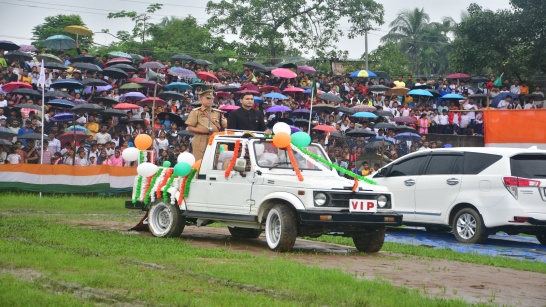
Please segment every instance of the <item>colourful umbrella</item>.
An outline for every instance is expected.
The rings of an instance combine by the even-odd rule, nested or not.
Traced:
[[[281,91],[278,87],[274,86],[263,86],[259,88],[259,92],[263,92],[268,93],[272,91],[280,93]]]
[[[455,74],[451,74],[445,77],[447,79],[470,79],[471,77],[470,75],[462,73],[453,73]]]
[[[70,126],[63,131],[68,132],[76,131],[81,132],[86,134],[90,134],[90,131],[86,128],[85,127],[80,125],[75,125],[77,126]]]
[[[240,108],[239,106],[231,105],[224,105],[219,107],[219,110],[226,111],[231,111],[236,110]]]
[[[153,97],[147,97],[137,102],[138,105],[141,106],[147,105],[151,107],[153,107],[154,99]],[[166,101],[160,98],[156,97],[155,100],[155,106],[164,106],[166,103]]]
[[[74,132],[66,132],[58,136],[57,139],[63,144],[69,142],[71,143],[75,141],[79,142],[90,138],[90,135],[85,133],[81,131],[76,131]]]
[[[34,46],[30,45],[26,45],[22,44],[18,50],[24,52],[33,52],[37,51],[37,48]]]
[[[166,66],[158,62],[154,61],[151,62],[147,62],[140,65],[139,68],[144,69],[164,69],[165,67]]]
[[[132,62],[130,59],[122,57],[117,57],[112,59],[111,59],[105,64],[108,66],[118,64],[131,64]]]
[[[262,96],[265,98],[278,99],[283,100],[287,100],[288,98],[288,97],[279,93],[273,92],[274,93],[269,93]]]
[[[449,93],[451,94],[445,94],[445,95],[441,97],[441,99],[450,100],[463,100],[467,99],[463,96],[459,94],[453,94]]]
[[[16,89],[21,88],[33,89],[34,88],[30,85],[26,83],[22,82],[9,82],[11,83],[7,83],[2,86],[2,91],[6,92],[10,92]]]
[[[271,71],[272,74],[277,77],[290,79],[292,78],[296,78],[297,76],[297,74],[291,70],[286,68],[276,68]]]
[[[214,74],[207,72],[197,72],[197,77],[204,81],[214,81],[219,82],[219,80]]]
[[[130,54],[119,51],[113,51],[106,54],[114,58],[121,58],[132,59],[132,56]]]
[[[337,132],[336,128],[332,127],[334,126],[326,125],[318,125],[314,127],[313,126],[312,130],[315,130],[327,132]]]
[[[165,89],[171,90],[176,89],[182,92],[183,91],[185,91],[189,89],[192,89],[192,86],[184,82],[173,82],[165,86]]]
[[[74,119],[74,115],[75,114],[66,112],[67,113],[59,113],[53,116],[53,121],[71,121]]]
[[[401,87],[394,87],[390,89],[384,94],[387,96],[397,95],[398,96],[403,96],[407,95],[410,90],[409,88]]]
[[[254,91],[259,92],[259,90],[258,86],[255,85],[251,83],[247,83],[249,84],[244,84],[246,85],[241,86],[241,90],[250,90]]]
[[[375,114],[370,112],[358,112],[356,113],[351,115],[351,116],[359,118],[375,118],[379,117]]]
[[[64,29],[64,31],[69,33],[78,35],[83,36],[92,36],[93,34],[93,32],[89,29],[83,26],[77,25],[72,25],[70,26],[66,26]]]
[[[419,134],[408,132],[404,132],[406,133],[400,133],[394,136],[394,138],[400,141],[418,141],[422,138],[421,137]]]
[[[264,100],[257,96],[254,96],[254,103],[257,104],[264,102],[262,101]]]
[[[296,70],[297,72],[301,72],[309,74],[315,74],[317,72],[315,68],[308,66],[298,66]]]
[[[286,106],[278,105],[280,106],[275,106],[271,107],[266,110],[266,113],[285,112],[289,112],[293,110],[292,109]]]
[[[408,116],[402,117],[395,117],[394,120],[395,122],[400,123],[412,123],[417,121],[417,119],[413,117]]]
[[[283,91],[283,93],[301,93],[305,91],[305,89],[297,87],[288,87],[290,88],[285,88]]]
[[[176,67],[178,68],[171,68],[168,73],[171,75],[176,76],[181,78],[185,78],[187,79],[196,77],[196,74],[192,71],[187,69]]]
[[[409,95],[422,96],[433,97],[433,94],[428,91],[421,89],[415,89],[410,91],[406,94]]]
[[[377,108],[373,106],[367,105],[357,105],[351,108],[357,112],[373,112],[377,111]]]
[[[122,94],[120,97],[121,99],[126,98],[143,99],[147,97],[143,94],[139,92],[127,92],[129,93]]]
[[[307,89],[302,92],[304,94],[311,94],[311,89]],[[317,90],[316,94],[319,95],[324,93],[323,91],[319,90]]]
[[[126,103],[119,103],[113,107],[114,109],[121,110],[127,110],[140,109],[140,106],[134,104]]]
[[[146,79],[144,78],[134,77],[136,78],[131,78],[127,79],[127,82],[140,83],[138,82],[146,81]]]
[[[366,78],[373,77],[377,77],[377,76],[374,72],[367,70],[359,70],[350,74],[350,77],[357,78],[357,77]]]
[[[124,84],[118,88],[122,90],[131,89],[136,89],[145,88],[145,86],[137,83],[131,82],[129,83]]]
[[[112,89],[113,88],[111,85],[107,85],[105,86],[96,86],[95,88],[95,92],[98,93],[108,91]],[[89,94],[92,93],[93,87],[91,86],[87,86],[85,89],[85,93]]]
[[[65,49],[72,49],[76,48],[76,44],[75,40],[65,35],[55,35],[50,37],[49,37],[43,41],[43,45],[51,49],[58,49],[56,50]]]

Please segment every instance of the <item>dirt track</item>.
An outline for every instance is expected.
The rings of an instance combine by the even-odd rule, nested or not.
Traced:
[[[434,260],[386,252],[380,252],[376,254],[367,254],[357,253],[355,249],[348,246],[297,239],[295,253],[281,254],[270,251],[263,235],[259,239],[243,240],[232,238],[226,228],[198,227],[185,227],[181,239],[194,246],[204,247],[225,248],[235,252],[248,252],[253,254],[294,259],[307,264],[323,268],[337,268],[364,279],[382,279],[397,285],[420,290],[425,295],[449,298],[459,298],[471,303],[491,303],[495,305],[530,306],[546,306],[546,274],[528,272],[444,260]],[[104,221],[70,221],[71,224],[86,227],[125,232],[135,224]],[[139,235],[150,235],[145,232],[140,232]]]

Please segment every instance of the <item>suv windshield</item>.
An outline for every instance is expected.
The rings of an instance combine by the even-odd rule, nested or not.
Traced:
[[[258,166],[266,168],[293,169],[292,164],[290,161],[287,151],[274,146],[271,142],[254,142],[254,151],[256,155],[256,159]],[[303,156],[294,151],[294,156],[300,170],[321,170]],[[327,160],[323,152],[319,146],[311,144],[304,149]],[[330,167],[323,165],[325,169],[330,169]]]
[[[542,178],[546,178],[546,154],[522,154],[514,156],[510,159],[510,163],[512,176],[536,179]]]

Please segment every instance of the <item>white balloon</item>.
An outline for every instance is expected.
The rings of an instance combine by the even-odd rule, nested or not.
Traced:
[[[273,132],[274,134],[278,134],[282,132],[286,133],[290,135],[291,133],[291,129],[289,125],[283,122],[277,122],[273,127]]]
[[[149,177],[155,174],[158,170],[158,166],[152,163],[147,162],[140,164],[137,168],[137,173],[142,176],[145,177]]]
[[[193,154],[186,152],[179,154],[177,161],[178,163],[185,162],[191,165],[195,164],[196,161],[194,156],[193,155]]]
[[[131,148],[126,148],[122,153],[122,158],[126,161],[130,162],[137,161],[139,158],[140,154],[140,150],[134,147],[129,147]]]
[[[264,144],[260,143],[255,143],[255,151],[257,156],[259,156],[263,154],[265,150],[265,148]]]

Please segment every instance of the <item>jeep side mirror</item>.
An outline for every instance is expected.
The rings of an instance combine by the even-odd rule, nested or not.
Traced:
[[[247,162],[245,158],[237,158],[233,169],[238,172],[245,172],[246,170],[246,168]]]
[[[386,177],[387,175],[387,167],[380,169],[376,175],[373,177]]]

